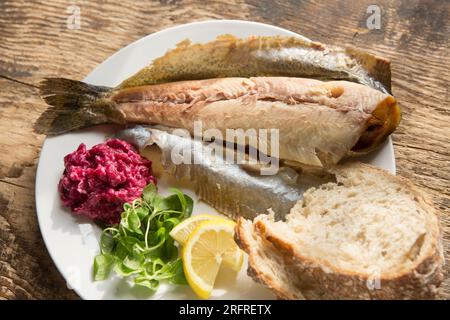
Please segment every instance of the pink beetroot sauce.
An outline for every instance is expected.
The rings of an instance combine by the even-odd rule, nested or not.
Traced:
[[[119,222],[124,203],[132,201],[141,196],[143,188],[150,182],[156,183],[156,179],[152,175],[151,162],[137,153],[133,146],[126,142],[118,139],[111,139],[103,143],[96,145],[91,149],[87,150],[85,144],[81,143],[77,150],[64,157],[65,170],[60,180],[58,187],[61,199],[64,205],[69,208],[75,213],[111,225]]]

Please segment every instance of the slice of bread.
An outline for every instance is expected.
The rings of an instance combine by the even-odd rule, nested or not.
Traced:
[[[332,168],[337,182],[326,183],[306,191],[303,197],[292,209],[285,221],[274,221],[274,214],[262,214],[251,221],[240,218],[236,228],[236,241],[249,256],[248,272],[255,280],[269,286],[281,299],[423,299],[436,298],[442,277],[443,252],[439,219],[433,207],[421,192],[407,179],[394,176],[380,169],[362,163],[352,163]]]

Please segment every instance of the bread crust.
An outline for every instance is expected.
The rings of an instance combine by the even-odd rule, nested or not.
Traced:
[[[345,178],[346,174],[360,170],[369,171],[407,187],[417,205],[427,213],[427,226],[429,242],[426,252],[421,252],[415,264],[406,270],[395,273],[384,273],[378,277],[380,287],[370,289],[368,283],[377,284],[368,275],[341,269],[333,265],[326,265],[308,257],[303,256],[294,246],[281,235],[271,230],[270,222],[265,219],[257,219],[252,225],[253,237],[259,237],[271,245],[280,255],[284,264],[289,266],[289,272],[298,294],[307,299],[436,299],[439,295],[439,286],[443,279],[442,266],[444,260],[441,231],[438,214],[427,197],[415,186],[408,179],[391,175],[385,171],[369,165],[357,163],[342,166],[337,166],[329,171],[335,174],[338,182]],[[249,239],[249,230],[244,228],[244,222],[239,219],[236,232],[240,247],[249,254],[249,274],[257,281],[265,284],[270,288],[282,299],[292,299],[292,293],[288,293],[284,287],[278,283],[274,283],[273,278],[261,272],[254,260],[257,253]]]
[[[266,286],[274,292],[279,299],[288,300],[303,300],[304,298],[301,293],[296,291],[292,292],[285,288],[286,284],[281,283],[276,279],[276,275],[265,272],[260,267],[256,257],[258,257],[256,243],[250,238],[256,235],[251,233],[254,230],[247,230],[246,228],[253,228],[251,222],[242,218],[238,218],[237,224],[234,237],[236,242],[242,250],[248,253],[248,265],[247,274],[257,282]],[[283,269],[287,267],[280,260],[279,267]],[[246,222],[250,224],[249,226],[245,226]],[[266,246],[264,250],[270,250]],[[281,273],[284,270],[280,270]]]

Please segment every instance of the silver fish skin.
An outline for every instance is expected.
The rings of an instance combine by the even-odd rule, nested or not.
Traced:
[[[165,129],[161,127],[137,126],[117,132],[115,137],[132,143],[142,151],[148,146],[155,145],[161,150],[161,160],[165,171],[177,179],[186,178],[192,182],[199,198],[219,211],[233,219],[240,217],[252,219],[259,214],[266,213],[268,209],[272,209],[275,213],[277,220],[282,219],[290,210],[308,188],[321,183],[320,179],[303,179],[294,169],[287,167],[281,167],[275,175],[262,175],[246,166],[226,162],[224,158],[217,154],[211,152],[211,145],[202,142],[188,137],[184,137],[171,133],[169,129]],[[192,150],[192,161],[195,157],[195,163],[173,163],[173,151],[175,147],[179,150]]]

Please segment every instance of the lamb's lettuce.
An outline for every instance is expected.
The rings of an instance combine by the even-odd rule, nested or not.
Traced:
[[[142,197],[124,205],[124,210],[119,224],[114,226],[105,228],[102,233],[100,240],[100,254],[94,258],[94,280],[103,280],[109,277],[112,271],[123,277],[132,277],[135,285],[143,286],[155,291],[162,279],[174,284],[187,284],[183,271],[183,265],[174,241],[169,234],[172,229],[183,220],[191,215],[193,208],[193,200],[188,196],[177,189],[170,189],[173,194],[166,197],[159,195],[155,184],[149,184],[143,190]]]

